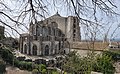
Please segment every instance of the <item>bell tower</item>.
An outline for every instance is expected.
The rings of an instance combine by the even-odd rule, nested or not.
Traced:
[[[72,41],[71,42],[73,41],[76,42],[77,41],[81,41],[80,28],[79,23],[79,19],[77,17],[73,16],[69,16],[67,20],[67,32],[66,30],[67,34],[66,32],[68,41]]]

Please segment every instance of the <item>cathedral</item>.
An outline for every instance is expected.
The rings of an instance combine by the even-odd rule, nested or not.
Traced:
[[[4,35],[5,27],[1,26],[0,26],[0,40],[1,40],[6,37]]]
[[[37,56],[50,56],[58,54],[65,54],[69,52],[70,46],[69,48],[70,44],[68,43],[73,42],[80,41],[81,39],[80,32],[79,21],[77,17],[75,16],[71,16],[65,17],[59,16],[61,15],[57,12],[56,14],[50,17],[45,19],[46,20],[36,21],[35,23],[31,22],[29,26],[29,33],[25,33],[20,35],[20,52],[25,54]]]

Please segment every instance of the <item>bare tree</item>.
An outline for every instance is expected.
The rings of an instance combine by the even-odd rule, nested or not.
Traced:
[[[0,13],[1,15],[0,22],[5,25],[12,29],[12,30],[17,32],[19,34],[18,30],[15,29],[18,28],[24,31],[23,26],[24,27],[27,29],[28,29],[28,25],[30,22],[31,21],[36,21],[41,19],[41,18],[45,19],[47,14],[48,16],[50,9],[50,7],[54,9],[60,10],[58,9],[64,8],[70,15],[70,13],[79,17],[80,23],[88,28],[89,32],[93,32],[93,31],[89,31],[94,27],[94,33],[96,35],[95,31],[96,32],[100,32],[100,27],[103,28],[103,24],[99,24],[102,22],[98,22],[101,20],[97,20],[100,18],[98,16],[97,18],[98,11],[99,13],[101,12],[107,16],[118,15],[113,9],[118,7],[114,4],[116,2],[112,0],[43,0],[12,0],[4,1],[6,0],[1,0],[0,3]],[[93,34],[93,33],[91,33],[91,37]],[[89,28],[91,27],[92,25],[92,28]],[[23,27],[21,27],[22,25]]]
[[[85,37],[91,39],[89,40],[93,42],[93,50],[94,48],[94,43],[97,37],[97,35],[102,34],[104,34],[101,32],[105,30],[104,25],[107,24],[108,26],[109,22],[108,24],[109,21],[104,24],[102,21],[104,17],[105,16],[111,16],[115,17],[120,15],[113,10],[117,8],[117,6],[115,4],[115,0],[0,0],[0,23],[8,27],[12,30],[12,33],[16,32],[16,33],[20,34],[19,29],[23,31],[24,31],[24,27],[26,29],[28,29],[28,26],[31,21],[35,21],[33,22],[43,19],[45,19],[48,14],[49,16],[49,12],[52,8],[54,10],[59,10],[59,11],[63,8],[66,12],[66,13],[70,14],[75,15],[78,17],[80,21],[80,25],[84,26]],[[104,16],[99,17],[98,14],[101,13],[104,15]],[[108,33],[109,29],[107,30],[105,37],[107,38]],[[90,56],[93,57],[93,56],[94,55]],[[113,34],[115,33],[114,31]],[[112,34],[111,36],[113,36]],[[116,29],[115,30],[116,32]],[[7,32],[8,34],[8,31]]]

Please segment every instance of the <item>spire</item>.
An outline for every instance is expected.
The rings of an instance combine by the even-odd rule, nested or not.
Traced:
[[[60,16],[60,13],[59,15],[58,10],[55,15],[56,16]]]
[[[58,12],[58,9],[56,14],[60,14]]]

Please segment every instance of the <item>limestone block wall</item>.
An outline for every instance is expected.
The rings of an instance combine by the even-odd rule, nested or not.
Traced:
[[[56,51],[57,54],[58,52],[59,54],[59,41],[55,41],[54,50],[54,55]]]
[[[86,55],[92,51],[89,50],[84,50],[80,49],[82,50],[78,49],[72,49],[69,51],[77,51],[77,52],[81,57],[88,56]],[[93,52],[97,54],[95,55],[100,54],[102,53],[102,51],[95,51]]]
[[[66,33],[67,31],[66,35],[67,34],[68,41],[81,41],[80,31],[79,22],[78,18],[73,16],[69,16],[67,20],[67,26],[66,30],[67,28]]]
[[[51,17],[45,20],[45,22],[48,22],[46,23],[51,24],[51,22],[56,22],[58,24],[58,28],[61,29],[64,34],[66,34],[66,28],[67,22],[66,18],[62,17],[54,16],[55,17]]]
[[[67,34],[66,32],[68,40],[69,41],[73,41],[73,18],[72,17],[68,17],[67,21],[68,19],[67,24],[67,29],[66,27],[67,31],[66,30]]]

